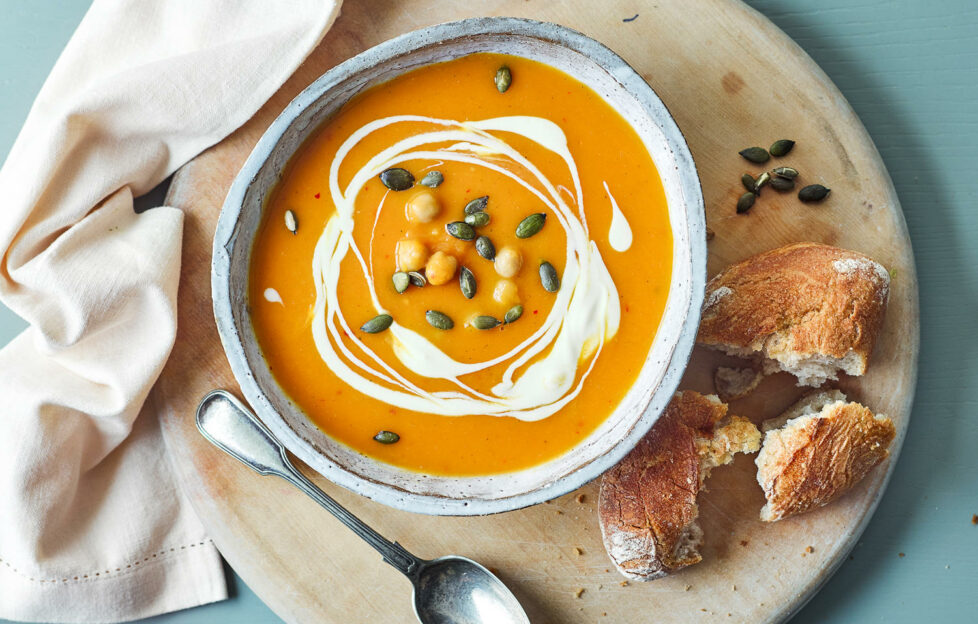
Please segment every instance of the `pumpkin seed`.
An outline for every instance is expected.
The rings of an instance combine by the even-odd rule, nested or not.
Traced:
[[[738,152],[742,157],[751,162],[759,164],[767,162],[770,158],[769,152],[761,147],[750,147]]]
[[[741,181],[745,189],[750,192],[754,192],[756,189],[756,179],[750,174],[746,173],[741,176]]]
[[[391,431],[383,430],[374,435],[373,439],[378,442],[386,445],[395,443],[399,441],[400,437],[397,433]]]
[[[772,170],[775,175],[785,178],[792,179],[796,178],[800,174],[797,170],[791,167],[779,167]]]
[[[460,221],[457,221],[446,224],[446,231],[452,236],[458,239],[468,241],[474,239],[476,235],[473,227],[467,223]]]
[[[541,282],[545,290],[549,292],[557,292],[560,287],[560,281],[555,267],[550,263],[546,261],[542,261],[540,264],[539,271]]]
[[[295,215],[292,210],[286,210],[284,220],[285,218],[285,224],[287,228],[292,234],[296,234],[297,228],[297,220]]]
[[[753,193],[749,192],[742,195],[737,202],[736,210],[738,214],[742,214],[748,212],[754,204],[757,196]]]
[[[493,329],[502,323],[492,316],[484,315],[480,315],[471,320],[470,324],[477,329],[482,330],[486,330]]]
[[[369,320],[360,327],[361,331],[372,334],[379,333],[388,329],[393,321],[393,317],[388,314],[381,314]]]
[[[415,180],[414,176],[408,171],[402,168],[389,168],[381,173],[379,177],[382,183],[388,188],[394,191],[401,191],[406,190],[412,187]]]
[[[476,212],[465,216],[465,222],[474,227],[482,227],[486,225],[490,222],[490,215],[486,212]]]
[[[758,177],[755,184],[755,188],[754,193],[758,194],[763,186],[769,183],[771,179],[771,175],[767,172],[762,172]]]
[[[454,322],[449,316],[439,311],[433,310],[428,310],[425,314],[426,319],[430,325],[441,330],[451,330],[454,326]]]
[[[504,317],[504,322],[508,324],[516,321],[522,316],[523,312],[523,305],[518,304],[511,307],[506,313]]]
[[[410,280],[411,284],[417,287],[422,287],[426,286],[427,282],[425,276],[418,272],[414,271],[407,273]]]
[[[778,191],[783,192],[789,191],[793,189],[795,185],[794,180],[789,178],[779,176],[775,176],[770,183],[772,188]]]
[[[817,202],[822,200],[827,197],[831,190],[819,184],[815,184],[804,187],[800,190],[798,194],[799,199],[804,202]]]
[[[460,286],[463,296],[468,299],[472,299],[475,295],[477,291],[477,284],[473,272],[466,267],[462,267],[459,276],[459,280]]]
[[[419,183],[430,188],[437,188],[444,180],[444,175],[439,171],[435,170],[429,172],[421,179]]]
[[[512,74],[510,68],[504,65],[499,68],[496,73],[494,79],[495,86],[500,93],[505,93],[511,85],[512,79]]]
[[[393,284],[396,291],[398,294],[405,292],[411,283],[411,278],[406,272],[398,271],[393,274],[392,279]]]
[[[516,237],[523,239],[531,237],[538,233],[544,226],[546,218],[546,213],[536,213],[528,216],[519,223],[516,229]]]
[[[475,247],[478,254],[486,260],[493,261],[495,258],[496,253],[495,248],[492,242],[488,237],[483,235],[478,237],[475,242]]]
[[[478,212],[482,212],[486,211],[489,197],[486,195],[474,199],[468,202],[464,208],[464,212],[467,216]]]
[[[777,157],[782,157],[786,155],[791,151],[795,144],[793,140],[782,139],[774,142],[769,149],[770,155]]]

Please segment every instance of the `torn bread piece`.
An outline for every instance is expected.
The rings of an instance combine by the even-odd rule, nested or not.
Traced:
[[[738,357],[762,357],[766,374],[784,370],[797,376],[799,385],[818,386],[827,380],[836,379],[839,371],[858,376],[864,374],[885,314],[889,290],[889,274],[883,266],[861,254],[817,243],[798,243],[759,254],[727,268],[708,283],[697,342]]]
[[[889,455],[888,448],[895,436],[895,427],[890,419],[882,415],[875,415],[867,408],[855,402],[849,402],[840,390],[812,392],[792,406],[781,416],[763,423],[765,435],[761,450],[755,461],[758,468],[757,479],[764,491],[767,502],[760,512],[762,521],[772,522],[826,505],[862,480],[870,470]]]
[[[599,520],[605,547],[616,568],[629,580],[647,581],[660,578],[702,560],[697,550],[702,537],[701,528],[695,523],[698,513],[696,497],[713,467],[730,463],[737,452],[755,452],[759,448],[761,433],[751,422],[741,417],[727,415],[727,406],[715,396],[686,391],[676,394],[654,427],[622,461],[604,475],[601,482],[598,505]]]
[[[714,375],[714,383],[717,394],[721,401],[728,403],[746,396],[756,389],[764,377],[764,373],[751,367],[743,368],[718,367]]]

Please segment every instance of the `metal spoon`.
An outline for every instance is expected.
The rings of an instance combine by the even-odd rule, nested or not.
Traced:
[[[288,459],[284,447],[247,407],[226,391],[216,390],[204,397],[197,410],[196,421],[201,434],[218,447],[262,475],[276,475],[288,481],[307,494],[380,553],[385,561],[409,578],[413,586],[415,615],[422,624],[529,624],[529,620],[519,603],[501,580],[475,561],[459,556],[446,556],[431,560],[418,559],[399,544],[387,540],[331,498],[297,470]]]

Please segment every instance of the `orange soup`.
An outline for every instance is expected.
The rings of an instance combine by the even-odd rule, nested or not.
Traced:
[[[249,296],[253,327],[274,377],[294,402],[329,436],[368,456],[411,470],[438,475],[483,475],[525,469],[561,455],[582,441],[613,412],[639,374],[664,311],[672,270],[672,236],[660,177],[644,144],[628,123],[593,90],[559,70],[519,57],[477,54],[413,71],[359,94],[319,128],[293,158],[267,204],[252,254]]]

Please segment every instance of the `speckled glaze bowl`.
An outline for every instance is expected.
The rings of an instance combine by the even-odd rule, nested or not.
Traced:
[[[331,69],[298,95],[269,127],[238,174],[225,201],[215,235],[212,270],[213,299],[219,332],[234,374],[247,400],[266,424],[291,452],[331,481],[381,503],[412,512],[440,515],[479,515],[513,510],[561,496],[596,478],[619,461],[653,425],[675,391],[689,359],[699,320],[705,282],[706,249],[703,199],[695,166],[683,135],[663,103],[637,72],[607,47],[575,31],[553,24],[513,18],[476,18],[429,27],[387,41]],[[588,85],[614,106],[642,138],[662,177],[673,235],[673,273],[665,313],[638,379],[613,414],[585,440],[564,455],[543,464],[515,472],[479,477],[446,477],[410,472],[365,456],[328,437],[311,422],[275,381],[259,348],[248,313],[249,259],[265,201],[285,166],[304,140],[356,93],[418,67],[478,52],[506,53],[540,61],[568,73]]]

